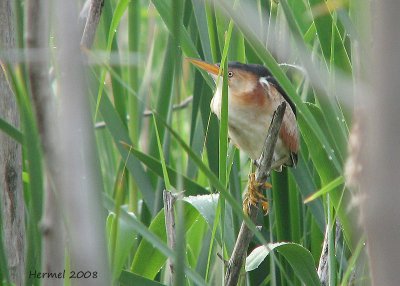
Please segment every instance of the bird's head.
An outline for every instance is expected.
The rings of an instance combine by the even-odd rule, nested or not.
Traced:
[[[295,114],[296,110],[295,106],[287,95],[269,71],[268,69],[261,65],[257,64],[245,64],[238,62],[228,62],[228,78],[229,100],[231,104],[244,107],[247,106],[253,108],[268,108],[269,102],[265,100],[268,93],[274,93],[276,92],[282,95],[289,104]],[[222,93],[222,78],[218,80],[218,74],[222,74],[219,64],[211,64],[198,59],[191,59],[189,61],[196,66],[201,69],[208,72],[212,77],[216,83],[218,83],[215,96],[220,97]]]
[[[261,65],[253,64],[245,64],[238,62],[228,62],[228,85],[231,90],[235,92],[248,92],[253,90],[257,87],[259,82],[261,78],[266,78],[271,76],[267,69]],[[217,82],[217,78],[220,70],[220,64],[212,64],[196,59],[189,59],[190,62],[201,69],[208,72],[211,75],[215,82]]]
[[[237,62],[228,62],[228,70],[227,74],[228,78],[229,98],[232,104],[249,105],[255,104],[261,106],[264,102],[264,92],[262,84],[263,80],[268,85],[268,78],[271,78],[271,75],[266,68],[261,65],[253,64],[245,64]],[[196,59],[189,59],[190,62],[199,68],[208,72],[217,84],[217,89],[216,96],[222,91],[222,76],[218,81],[218,74],[220,74],[220,65],[218,64],[212,64]]]

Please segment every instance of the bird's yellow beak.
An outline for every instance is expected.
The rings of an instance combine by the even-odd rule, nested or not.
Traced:
[[[188,62],[189,61],[196,66],[214,75],[218,75],[219,73],[219,67],[216,65],[207,63],[203,61],[198,59],[188,58]]]

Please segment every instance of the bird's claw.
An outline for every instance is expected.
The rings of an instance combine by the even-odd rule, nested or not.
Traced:
[[[252,160],[253,163],[256,168],[259,168],[260,166],[260,164],[259,159],[255,159],[257,160]]]
[[[260,202],[265,216],[266,215],[267,215],[269,211],[269,204],[267,198],[262,194],[262,190],[265,189],[271,188],[272,186],[271,184],[267,182],[263,183],[260,183],[255,180],[255,174],[253,173],[249,175],[249,181],[248,192],[246,193],[245,198],[243,202],[243,210],[248,216],[250,212],[250,207],[253,206],[257,207],[258,203]]]

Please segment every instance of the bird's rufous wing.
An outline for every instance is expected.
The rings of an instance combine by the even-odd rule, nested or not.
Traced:
[[[291,157],[292,165],[296,166],[297,160],[297,155],[299,148],[299,140],[297,122],[295,112],[295,105],[291,102],[289,97],[285,94],[283,90],[278,84],[275,80],[271,80],[273,77],[265,79],[268,82],[260,81],[263,86],[266,90],[266,95],[267,94],[270,100],[270,108],[273,113],[284,100],[287,104],[286,109],[281,128],[280,133],[280,138],[285,146],[289,149]]]

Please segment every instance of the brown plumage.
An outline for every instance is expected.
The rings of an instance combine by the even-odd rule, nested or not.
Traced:
[[[299,150],[299,142],[298,131],[295,113],[295,107],[283,90],[265,67],[259,65],[230,62],[228,66],[228,132],[232,143],[249,155],[251,159],[255,160],[259,159],[271,120],[274,112],[281,102],[285,101],[288,103],[283,120],[278,140],[274,152],[274,158],[273,169],[280,171],[283,166],[295,166],[297,162],[297,154]],[[220,119],[222,95],[222,77],[218,80],[219,65],[209,64],[199,60],[194,59],[190,59],[191,62],[209,73],[217,84],[215,93],[211,103],[211,109]]]

